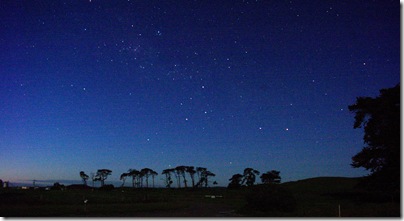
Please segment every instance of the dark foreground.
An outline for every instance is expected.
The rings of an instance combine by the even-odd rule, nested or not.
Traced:
[[[295,182],[281,184],[276,187],[244,188],[231,190],[224,188],[190,189],[145,189],[117,188],[109,191],[93,190],[26,190],[8,189],[0,191],[0,216],[5,217],[241,217],[339,217],[400,217],[401,213],[400,201],[383,196],[374,195],[353,189],[358,180],[354,178],[314,178]],[[269,192],[267,188],[272,188]]]

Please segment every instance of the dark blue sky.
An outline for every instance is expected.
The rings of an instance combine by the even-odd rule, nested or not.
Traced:
[[[281,171],[282,182],[318,176],[359,176],[367,174],[364,170],[350,168],[351,157],[361,150],[363,131],[353,129],[354,115],[346,109],[359,96],[376,96],[381,88],[393,87],[400,81],[400,4],[395,1],[133,1],[78,0],[74,1],[1,1],[0,6],[0,152],[0,179],[18,182],[25,180],[80,180],[79,173],[82,169],[88,174],[102,168],[113,170],[112,175],[107,181],[119,181],[119,175],[131,168],[139,170],[147,166],[160,173],[164,169],[181,165],[203,166],[216,174],[215,180],[222,186],[227,186],[229,177],[249,166],[262,172],[275,169]]]

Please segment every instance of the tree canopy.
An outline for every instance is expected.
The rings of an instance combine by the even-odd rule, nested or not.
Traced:
[[[87,181],[89,177],[87,174],[86,175],[84,171],[80,171],[80,177],[82,178],[84,186],[85,185],[87,185]]]
[[[358,97],[355,104],[348,106],[349,110],[355,114],[354,128],[364,128],[364,143],[366,144],[361,151],[352,157],[352,167],[357,168],[362,167],[372,172],[368,178],[369,183],[375,184],[380,188],[386,188],[399,190],[400,180],[400,84],[392,88],[384,89],[380,90],[380,95],[375,98],[367,97]]]
[[[280,171],[272,170],[265,173],[264,173],[260,176],[262,183],[266,184],[279,183],[281,182]]]
[[[104,186],[104,181],[107,179],[108,175],[111,175],[112,171],[108,169],[99,169],[96,174],[93,180],[95,181],[99,181],[101,182],[101,186]]]

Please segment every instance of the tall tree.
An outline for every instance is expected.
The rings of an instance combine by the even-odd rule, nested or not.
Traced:
[[[216,176],[215,174],[210,171],[209,172],[208,170],[203,173],[203,174],[205,182],[205,187],[208,187],[209,180],[208,182],[210,176],[214,177],[212,176]]]
[[[262,183],[267,184],[276,183],[280,183],[281,179],[280,175],[280,171],[272,170],[265,173],[264,173],[260,176]]]
[[[245,168],[244,171],[243,176],[243,180],[242,182],[246,184],[248,186],[253,186],[255,182],[256,179],[256,175],[259,175],[260,173],[259,171],[252,168]]]
[[[154,178],[157,174],[158,173],[153,170],[149,168],[143,168],[143,170],[142,168],[140,172],[141,176],[142,176],[146,178],[146,188],[148,188],[149,187],[148,182],[149,184],[148,180],[150,176],[152,176],[153,182],[153,188],[154,186]]]
[[[166,177],[165,181],[166,185],[167,188],[171,188],[171,185],[173,182],[171,177],[171,173],[174,173],[174,171],[171,167],[170,169],[166,169],[162,171],[162,175],[163,173]]]
[[[146,178],[146,188],[148,188],[148,179],[151,174],[150,173],[152,170],[149,168],[142,168],[140,172],[142,176]]]
[[[197,172],[199,179],[198,184],[197,182],[196,187],[208,187],[208,185],[209,181],[208,181],[210,176],[215,176],[215,174],[210,171],[207,170],[207,168],[199,167],[197,167]]]
[[[201,187],[202,185],[205,181],[205,179],[203,175],[207,169],[208,168],[200,167],[196,167],[196,173],[198,177],[198,181],[196,185],[196,187]]]
[[[242,183],[243,175],[238,173],[239,174],[235,174],[229,179],[230,183],[228,184],[228,188],[237,188],[241,187]]]
[[[400,138],[400,86],[399,84],[394,87],[380,90],[380,95],[375,98],[367,97],[358,97],[355,104],[348,106],[349,110],[355,114],[354,129],[364,127],[364,143],[366,144],[361,151],[352,157],[352,167],[357,168],[362,167],[372,172],[365,180],[366,184],[375,189],[383,190],[392,190],[397,194],[400,189]]]
[[[124,186],[126,178],[127,178],[128,175],[129,177],[129,173],[122,173],[120,177],[120,180],[124,181],[123,182],[121,186],[122,188]]]
[[[186,174],[187,166],[178,166],[175,168],[179,176],[181,176],[183,178],[184,186],[186,189],[187,187],[187,183]]]
[[[128,176],[131,176],[132,178],[132,186],[133,188],[138,187],[139,187],[140,183],[139,178],[140,180],[139,175],[140,177],[140,171],[139,171],[135,169],[129,169],[128,172]]]
[[[186,172],[189,173],[189,174],[191,178],[192,183],[192,187],[195,187],[195,178],[194,176],[196,172],[194,168],[194,166],[189,166],[186,168]]]
[[[174,168],[175,174],[177,180],[178,188],[181,188],[181,177],[183,176],[184,170],[185,168],[182,166],[178,166]]]
[[[80,177],[82,178],[84,186],[85,185],[87,185],[87,181],[89,177],[87,174],[86,175],[84,171],[80,171]]]
[[[156,171],[152,170],[151,169],[150,174],[152,177],[152,182],[153,188],[155,187],[154,184],[155,184],[154,181],[156,175],[157,177],[158,173]]]
[[[108,175],[111,175],[112,171],[108,169],[99,169],[96,174],[95,177],[95,181],[100,181],[101,183],[101,187],[104,186],[104,181],[107,179]]]

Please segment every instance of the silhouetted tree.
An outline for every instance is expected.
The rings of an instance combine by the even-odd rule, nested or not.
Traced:
[[[60,182],[58,182],[54,183],[54,184],[51,188],[51,190],[64,190],[65,188],[65,186],[64,185],[59,183]]]
[[[196,172],[194,168],[194,166],[189,166],[186,168],[186,172],[189,173],[189,174],[191,178],[192,183],[192,187],[195,187],[195,181],[194,176]]]
[[[177,166],[175,169],[179,176],[181,176],[183,179],[185,189],[186,187],[187,189],[187,185],[186,174],[187,166]]]
[[[196,167],[196,173],[198,177],[198,181],[196,185],[196,187],[200,187],[203,182],[204,184],[204,178],[202,174],[203,173],[207,170],[207,168],[201,167]]]
[[[129,169],[128,172],[128,176],[131,176],[132,178],[132,185],[133,189],[135,187],[139,187],[140,183],[140,171],[139,171],[135,169]]]
[[[208,182],[209,178],[209,177],[213,176],[212,177],[216,175],[210,171],[205,171],[203,174],[203,175],[205,178],[205,187],[208,187],[209,180]]]
[[[181,188],[181,181],[182,173],[184,172],[183,169],[185,169],[179,166],[178,165],[175,169],[174,167],[175,176],[177,180],[178,188]]]
[[[120,177],[120,180],[123,180],[123,182],[121,186],[122,188],[124,186],[126,178],[127,178],[128,175],[129,177],[129,173],[122,173]]]
[[[104,181],[107,179],[108,175],[111,175],[112,171],[108,169],[99,169],[96,174],[95,177],[95,181],[100,181],[101,183],[101,187],[104,186]]]
[[[256,178],[256,175],[259,175],[260,173],[259,171],[252,168],[245,168],[244,171],[243,175],[243,179],[242,183],[246,183],[247,186],[253,186],[255,182]]]
[[[87,185],[87,181],[89,177],[87,174],[86,175],[84,171],[80,171],[80,177],[82,178],[84,186],[85,185]]]
[[[380,94],[377,98],[365,97],[358,97],[355,104],[348,106],[349,110],[355,114],[354,129],[364,127],[364,143],[367,144],[359,153],[352,157],[352,167],[357,168],[362,167],[372,172],[365,180],[368,186],[380,190],[393,190],[398,194],[400,189],[400,126],[400,86],[399,84],[394,87],[380,90]]]
[[[143,168],[142,170],[141,168],[140,174],[141,176],[146,178],[146,188],[150,187],[148,185],[148,179],[151,175],[153,179],[153,187],[154,185],[154,176],[157,175],[157,174],[158,173],[153,170],[149,168]]]
[[[199,167],[197,167],[197,171],[199,179],[200,178],[197,184],[196,183],[196,187],[208,187],[209,180],[208,182],[208,180],[210,176],[215,176],[215,174],[207,170],[207,168]]]
[[[156,171],[152,170],[151,169],[150,174],[152,177],[152,183],[153,181],[152,185],[153,183],[153,189],[154,187],[154,179],[156,175],[157,177],[158,173]]]
[[[171,184],[173,183],[171,176],[171,173],[174,173],[174,170],[172,169],[166,169],[162,171],[162,175],[163,173],[166,177],[165,181],[166,185],[167,188],[171,188]]]
[[[140,172],[143,178],[144,176],[146,179],[146,188],[148,188],[148,179],[151,174],[151,171],[153,171],[149,168],[143,168],[143,170],[142,168]]]
[[[241,187],[242,183],[243,175],[241,174],[235,174],[229,179],[230,183],[228,184],[228,188],[237,188]]]
[[[280,171],[272,170],[265,173],[264,173],[260,176],[262,183],[267,184],[276,183],[280,183],[281,179],[280,175]]]

